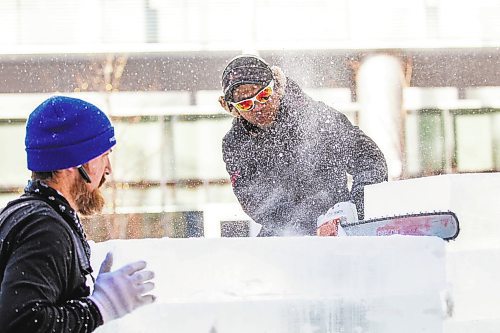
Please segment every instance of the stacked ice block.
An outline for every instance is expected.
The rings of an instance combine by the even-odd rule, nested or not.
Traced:
[[[157,302],[100,328],[98,332],[112,332],[241,333],[270,332],[274,333],[309,332],[441,332],[446,311],[443,297],[446,293],[444,241],[436,238],[392,236],[388,237],[361,237],[327,238],[310,237],[276,238],[168,239],[115,240],[93,245],[93,266],[97,268],[106,251],[111,250],[115,253],[115,269],[127,262],[143,258],[155,272]]]
[[[445,175],[383,183],[367,187],[365,191],[365,210],[367,218],[378,216],[421,211],[450,210],[456,213],[460,221],[461,231],[457,239],[446,245],[447,253],[446,259],[447,277],[451,292],[450,316],[445,322],[445,332],[461,333],[476,332],[489,333],[500,332],[500,289],[498,285],[500,278],[500,173],[483,173],[481,174],[461,174]]]

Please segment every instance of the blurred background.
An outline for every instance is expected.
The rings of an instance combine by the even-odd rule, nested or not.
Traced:
[[[1,0],[0,5],[0,207],[19,195],[30,176],[26,168],[24,145],[24,124],[29,113],[47,97],[58,94],[81,98],[96,104],[111,117],[116,128],[118,144],[112,155],[114,173],[104,190],[107,200],[104,214],[84,220],[89,238],[98,241],[114,238],[181,237],[250,235],[252,229],[233,194],[222,158],[221,141],[233,119],[217,104],[222,70],[229,59],[241,53],[259,54],[270,64],[279,66],[314,98],[323,101],[344,113],[379,144],[387,158],[391,180],[449,173],[486,172],[500,171],[500,3],[495,0],[458,1],[450,0],[309,0],[232,0]]]

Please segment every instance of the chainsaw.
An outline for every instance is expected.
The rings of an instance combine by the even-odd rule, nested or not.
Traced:
[[[317,221],[317,235],[322,236],[378,236],[401,235],[424,236],[436,236],[446,240],[451,240],[456,238],[459,233],[459,221],[455,213],[449,211],[427,212],[423,212],[392,216],[376,218],[364,220],[358,220],[354,204],[343,202],[337,204],[324,215],[320,216]]]

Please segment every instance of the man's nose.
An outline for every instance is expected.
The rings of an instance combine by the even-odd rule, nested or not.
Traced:
[[[105,170],[106,175],[110,175],[112,172],[112,168],[111,163],[109,157],[107,157],[107,162]]]
[[[264,103],[255,102],[254,107],[253,112],[257,112],[261,111],[265,108],[266,104]]]

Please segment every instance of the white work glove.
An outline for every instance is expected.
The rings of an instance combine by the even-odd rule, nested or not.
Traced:
[[[119,318],[129,313],[140,306],[154,302],[156,298],[152,295],[146,293],[150,291],[154,288],[154,283],[149,281],[154,277],[154,272],[145,270],[146,262],[142,261],[138,261],[124,266],[116,271],[110,272],[113,261],[113,257],[111,252],[109,252],[101,265],[100,270],[95,283],[93,293],[89,297],[97,306],[105,323],[111,320]]]
[[[358,221],[356,206],[351,202],[340,202],[336,204],[335,203],[334,207],[329,209],[325,214],[321,215],[317,218],[317,230],[316,232],[318,236],[345,236],[347,235],[340,224],[347,224],[354,223]]]

